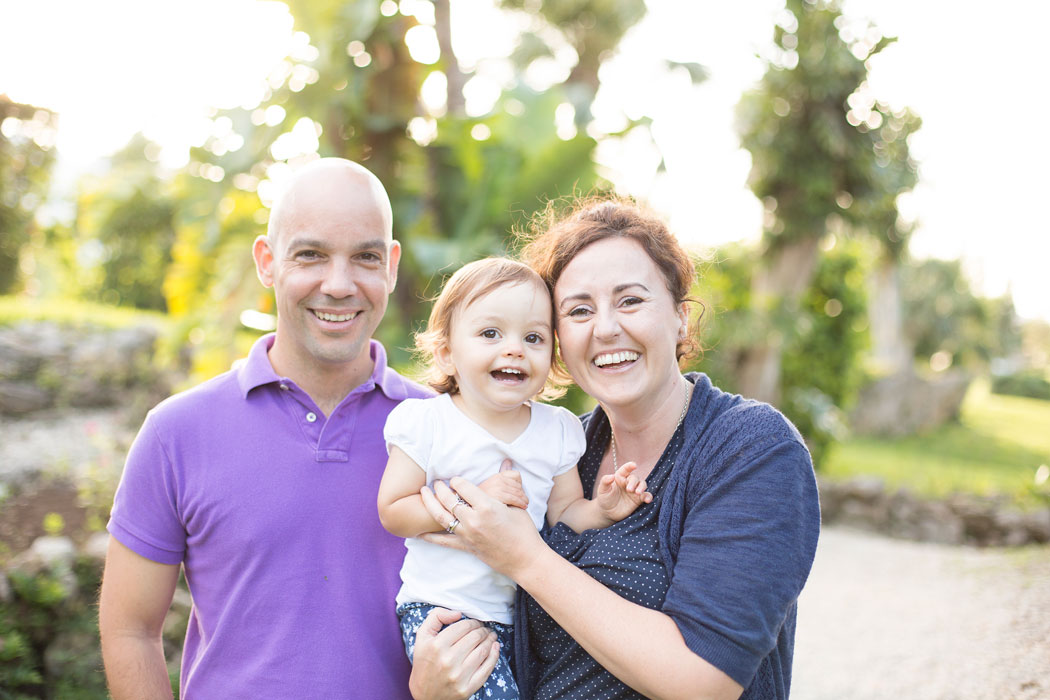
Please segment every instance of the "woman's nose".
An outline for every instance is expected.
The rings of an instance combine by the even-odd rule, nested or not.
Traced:
[[[621,328],[618,317],[615,313],[598,311],[595,315],[593,328],[595,337],[604,339],[617,336],[620,332]]]

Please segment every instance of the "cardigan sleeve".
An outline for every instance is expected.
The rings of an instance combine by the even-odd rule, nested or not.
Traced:
[[[780,631],[792,610],[811,568],[819,532],[819,502],[809,453],[796,438],[772,439],[766,434],[746,447],[713,457],[715,467],[692,465],[691,473],[704,473],[704,479],[692,479],[686,489],[678,548],[663,609],[675,622],[689,648],[747,688],[760,665],[776,645]],[[693,460],[704,451],[690,452]],[[723,443],[721,453],[731,446]]]

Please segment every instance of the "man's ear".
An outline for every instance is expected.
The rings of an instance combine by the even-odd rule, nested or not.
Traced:
[[[398,268],[401,255],[401,248],[400,243],[396,240],[392,240],[389,248],[388,261],[388,274],[390,293],[395,288],[397,280]]]
[[[253,256],[255,262],[257,275],[261,283],[266,287],[272,287],[274,283],[272,270],[274,261],[274,257],[268,236],[264,235],[260,235],[255,239],[252,250]]]

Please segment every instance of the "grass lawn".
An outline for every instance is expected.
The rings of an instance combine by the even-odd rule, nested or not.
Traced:
[[[998,493],[1010,496],[1021,506],[1033,507],[1050,503],[1050,482],[1036,487],[1035,474],[1040,465],[1050,465],[1050,401],[990,394],[987,382],[979,381],[972,386],[964,402],[960,422],[944,426],[928,434],[897,439],[875,438],[853,438],[832,447],[821,471],[823,475],[835,479],[864,475],[880,476],[890,488],[905,487],[927,496],[941,496],[958,491],[987,495]]]
[[[163,313],[111,306],[82,300],[59,299],[38,300],[6,295],[0,297],[0,325],[12,324],[24,320],[46,320],[62,323],[89,323],[106,327],[118,328],[150,321],[160,324],[165,323],[166,317]]]

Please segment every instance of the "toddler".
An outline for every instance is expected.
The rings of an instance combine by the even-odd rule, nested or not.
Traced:
[[[549,381],[554,353],[552,300],[544,282],[530,267],[510,259],[488,258],[465,265],[450,278],[432,308],[427,331],[416,335],[416,348],[428,361],[428,382],[440,395],[431,399],[406,399],[390,413],[383,432],[390,455],[378,494],[379,517],[387,530],[406,539],[407,552],[401,574],[403,584],[395,600],[407,654],[412,660],[417,629],[434,606],[455,610],[495,630],[501,649],[495,670],[473,698],[518,698],[517,687],[511,672],[513,581],[488,567],[472,555],[418,539],[419,535],[444,529],[426,511],[419,494],[421,486],[460,475],[502,502],[521,504],[521,489],[528,500],[527,510],[537,528],[562,521],[578,532],[618,522],[652,497],[630,463],[598,481],[593,500],[585,500],[575,464],[586,446],[581,424],[570,411],[535,401],[556,395],[557,388]],[[505,458],[513,462],[516,473],[498,471]]]

